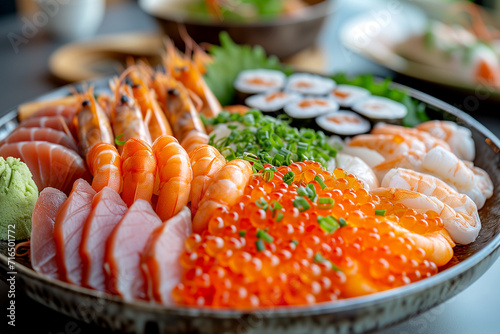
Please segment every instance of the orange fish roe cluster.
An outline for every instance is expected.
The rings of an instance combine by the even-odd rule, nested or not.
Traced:
[[[424,250],[417,247],[407,235],[412,232],[422,234],[444,228],[441,219],[434,213],[418,214],[413,210],[370,194],[356,177],[338,169],[329,174],[319,163],[308,161],[277,168],[267,165],[261,173],[254,175],[240,202],[229,210],[219,209],[209,222],[208,231],[188,237],[185,243],[185,250],[180,260],[184,270],[182,281],[172,291],[174,298],[179,304],[201,306],[241,308],[270,307],[282,305],[299,305],[330,301],[367,294],[409,284],[437,273],[437,266],[428,260]]]

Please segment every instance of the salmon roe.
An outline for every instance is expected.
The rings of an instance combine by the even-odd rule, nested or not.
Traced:
[[[424,250],[417,247],[407,235],[411,233],[422,234],[442,229],[443,223],[436,213],[420,214],[399,204],[394,204],[365,190],[361,181],[339,169],[330,174],[317,162],[307,161],[276,168],[267,164],[262,172],[253,176],[240,201],[229,210],[219,209],[209,222],[208,229],[201,234],[194,234],[187,238],[181,264],[184,270],[182,280],[173,290],[173,298],[182,305],[240,308],[271,307],[282,305],[300,305],[331,301],[373,293],[408,284],[437,273],[437,266],[429,260]]]

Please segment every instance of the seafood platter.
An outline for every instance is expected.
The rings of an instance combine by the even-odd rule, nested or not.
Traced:
[[[16,262],[18,283],[29,297],[62,313],[122,332],[197,333],[250,333],[361,332],[384,328],[432,308],[462,291],[484,273],[500,255],[498,139],[474,119],[447,104],[412,89],[368,76],[353,78],[296,73],[254,48],[239,46],[222,36],[223,44],[205,53],[194,46],[186,55],[168,42],[162,68],[153,68],[142,62],[132,63],[119,75],[62,88],[17,108],[0,118],[0,200],[2,204],[0,274],[5,278],[10,260]],[[5,220],[15,225],[15,251]]]

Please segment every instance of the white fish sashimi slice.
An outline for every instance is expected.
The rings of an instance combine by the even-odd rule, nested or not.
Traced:
[[[182,268],[180,264],[179,259],[184,250],[184,243],[186,238],[192,234],[191,211],[185,206],[177,215],[167,221],[161,226],[156,229],[151,235],[142,258],[142,268],[147,278],[148,292],[149,298],[165,305],[173,305],[172,290],[181,280],[182,276]]]
[[[53,235],[55,222],[58,210],[62,204],[66,201],[67,197],[64,193],[54,188],[48,187],[41,192],[34,207],[32,218],[32,227],[30,243],[31,261],[34,270],[47,276],[53,278],[59,278],[59,272],[56,259],[56,247]]]
[[[349,174],[353,174],[365,184],[365,188],[368,190],[376,188],[379,186],[379,181],[371,168],[362,160],[360,158],[349,155],[342,153],[338,153],[336,157],[336,167],[344,170]]]

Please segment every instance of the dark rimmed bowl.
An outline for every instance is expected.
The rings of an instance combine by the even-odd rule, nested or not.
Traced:
[[[196,20],[190,17],[180,15],[174,11],[158,10],[158,4],[169,0],[138,0],[142,10],[156,19],[165,34],[172,39],[179,48],[183,49],[184,43],[179,33],[179,25],[184,25],[189,35],[198,43],[219,44],[219,33],[226,30],[232,39],[238,44],[259,45],[269,54],[275,55],[282,60],[289,57],[314,44],[326,18],[334,11],[333,0],[306,0],[311,5],[305,10],[296,16],[284,17],[273,20],[250,22],[220,22],[200,20]]]
[[[303,307],[277,307],[273,309],[246,311],[205,308],[168,307],[146,302],[126,302],[118,297],[68,284],[60,281],[47,278],[33,271],[25,258],[16,258],[16,289],[23,290],[31,298],[62,313],[81,320],[126,333],[208,333],[212,334],[239,333],[286,333],[290,334],[317,333],[357,333],[381,329],[419,314],[453,297],[477,280],[495,261],[500,255],[500,192],[496,191],[479,213],[483,227],[476,241],[468,245],[455,247],[455,258],[435,276],[403,287],[367,296]],[[393,86],[406,91],[413,97],[425,103],[432,118],[455,121],[471,129],[476,145],[477,156],[474,163],[488,172],[496,189],[500,189],[500,177],[499,162],[500,140],[470,116],[443,102],[415,90],[399,85]],[[0,139],[17,126],[17,110],[13,110],[0,118]],[[0,245],[0,275],[4,281],[9,275],[7,252],[7,243],[2,241]],[[66,86],[40,98],[52,99],[70,93]],[[90,82],[97,88],[104,90],[108,82],[108,77]]]

